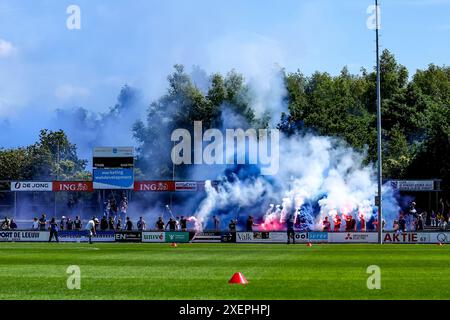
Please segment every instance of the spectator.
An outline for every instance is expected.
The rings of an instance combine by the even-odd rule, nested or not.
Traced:
[[[323,223],[322,221],[323,227],[323,231],[326,232],[330,231],[331,226],[331,222],[330,224],[328,217],[325,217]]]
[[[229,232],[236,232],[236,222],[235,220],[231,220],[229,226]]]
[[[110,216],[108,220],[108,226],[109,230],[113,230],[115,229],[114,226],[114,221],[113,217]]]
[[[365,218],[363,214],[359,214],[360,226],[360,231],[364,231],[362,232],[366,231],[366,223]]]
[[[60,223],[60,230],[64,230],[65,228],[65,223],[66,223],[65,221],[66,217],[64,216],[62,216]]]
[[[397,233],[399,230],[399,222],[398,220],[394,220],[393,225],[393,231]]]
[[[168,226],[169,228],[169,230],[172,231],[176,231],[176,221],[174,219],[170,218],[165,228],[166,230]]]
[[[106,216],[103,216],[100,222],[100,230],[104,231],[108,229],[108,222]]]
[[[180,223],[181,231],[186,231],[187,229],[187,220],[188,219],[184,218],[184,216],[181,216]]]
[[[352,231],[354,230],[353,223],[353,219],[351,215],[346,215],[345,218],[346,225],[345,228],[347,232]]]
[[[122,229],[122,221],[119,217],[117,224],[116,225],[116,229],[117,231],[121,231]]]
[[[120,212],[121,218],[123,218],[127,215],[128,205],[128,200],[124,193],[120,202]]]
[[[11,219],[10,224],[10,228],[11,230],[15,230],[17,229],[17,225],[14,219]]]
[[[1,230],[9,230],[10,228],[10,219],[9,221],[8,217],[5,216],[5,217],[0,227]]]
[[[81,230],[82,224],[82,223],[78,216],[77,215],[74,221],[74,224],[75,230]]]
[[[442,215],[446,214],[445,213],[445,204],[442,198],[440,198],[438,208],[439,213]]]
[[[405,232],[406,230],[406,220],[404,216],[405,215],[401,215],[398,222],[399,226],[399,231],[401,232]]]
[[[32,230],[39,230],[39,222],[37,217],[36,216],[33,220],[32,226]]]
[[[333,222],[334,222],[334,231],[336,232],[340,231],[341,224],[342,222],[340,217],[339,214],[336,213],[336,215]]]
[[[39,218],[39,223],[40,231],[45,231],[46,229],[46,215],[44,214],[43,213],[40,219]]]
[[[158,220],[155,225],[158,231],[164,231],[164,226],[165,224],[161,216],[160,218],[159,216]]]
[[[143,218],[144,217],[140,217],[140,218],[137,223],[137,227],[139,231],[143,231],[146,230],[146,223]]]
[[[128,231],[132,231],[133,229],[133,224],[130,218],[128,216],[126,219],[126,230]]]
[[[71,231],[72,230],[74,229],[74,224],[73,220],[71,220],[68,216],[66,224],[66,229]]]
[[[51,242],[52,238],[55,237],[57,243],[58,241],[59,243],[58,234],[58,225],[55,219],[56,218],[52,218],[50,222],[50,228],[49,226],[50,232],[50,234],[48,242]]]
[[[249,216],[246,223],[246,230],[247,232],[251,232],[253,231],[254,221],[252,216]]]
[[[434,210],[432,210],[431,212],[430,219],[432,228],[433,227],[437,226],[436,219],[436,214]]]

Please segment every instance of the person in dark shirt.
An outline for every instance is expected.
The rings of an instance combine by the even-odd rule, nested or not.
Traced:
[[[106,218],[106,216],[103,216],[100,223],[100,230],[104,231],[108,229],[108,222]]]
[[[164,231],[164,228],[165,224],[162,218],[163,217],[159,217],[158,221],[156,223],[157,230],[162,231]]]
[[[187,219],[183,216],[181,216],[180,221],[181,230],[184,231],[188,230],[187,229]]]
[[[127,217],[126,220],[126,230],[128,231],[132,231],[133,229],[133,224],[129,217]]]
[[[118,231],[122,230],[122,223],[121,219],[118,219],[118,221],[116,225],[116,230]]]
[[[292,237],[293,243],[294,245],[295,243],[295,234],[294,227],[295,219],[293,215],[289,215],[286,221],[287,229],[287,244],[290,244],[290,240]]]
[[[40,231],[45,231],[46,229],[46,215],[44,214],[43,213],[40,219],[39,218],[39,223]]]
[[[56,218],[52,218],[50,222],[50,234],[48,242],[52,242],[51,241],[54,235],[56,242],[59,242],[58,235],[58,225],[55,219]]]
[[[74,226],[75,230],[81,230],[82,226],[82,223],[78,216],[77,215],[74,221]]]
[[[406,221],[403,215],[401,216],[400,217],[400,218],[398,222],[399,226],[399,231],[401,232],[405,232],[406,230]]]
[[[60,221],[60,230],[64,230],[65,229],[66,217],[64,216],[63,215]]]
[[[146,223],[144,219],[142,218],[144,217],[140,217],[140,218],[137,223],[137,227],[139,231],[144,231],[146,228]]]
[[[17,225],[15,221],[15,219],[11,219],[10,226],[9,226],[11,230],[15,230],[17,229]]]
[[[165,228],[167,229],[168,226],[169,228],[169,230],[172,231],[176,231],[176,220],[175,220],[171,218],[170,218]]]
[[[251,232],[253,231],[254,221],[252,216],[249,216],[246,223],[246,230],[247,232]]]
[[[72,220],[69,218],[67,218],[66,226],[67,230],[73,230],[74,228],[74,224],[73,220]]]
[[[236,232],[236,221],[234,220],[230,220],[229,227],[228,225],[229,229],[229,232]]]
[[[115,229],[114,226],[114,221],[113,217],[110,216],[108,222],[108,226],[109,230],[113,230]]]

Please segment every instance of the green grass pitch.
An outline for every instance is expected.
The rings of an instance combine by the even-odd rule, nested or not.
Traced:
[[[166,244],[121,244],[37,243],[0,243],[0,299],[450,299],[450,246],[424,245],[314,245],[308,248],[304,245],[255,244],[181,244],[175,249]],[[368,290],[366,284],[368,276],[366,272],[368,265],[378,265],[381,269],[381,290]],[[66,283],[69,276],[66,272],[69,265],[79,265],[81,272],[81,290],[68,290]],[[234,272],[242,272],[249,281],[249,285],[229,285],[228,281]]]

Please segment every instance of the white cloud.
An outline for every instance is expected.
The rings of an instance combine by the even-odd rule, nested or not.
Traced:
[[[59,99],[64,100],[68,100],[72,98],[79,97],[86,97],[90,95],[90,93],[89,89],[82,87],[76,86],[69,84],[65,84],[56,88],[55,92],[55,96]]]
[[[14,47],[12,43],[7,41],[3,39],[0,39],[0,58],[3,57],[7,57],[11,56],[15,53],[17,49]]]

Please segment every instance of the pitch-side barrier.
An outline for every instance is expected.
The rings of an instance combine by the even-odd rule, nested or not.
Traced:
[[[92,238],[93,242],[164,243],[272,243],[278,243],[282,244],[287,242],[287,232],[262,232],[258,231],[252,232],[193,232],[177,231],[173,232],[169,231],[98,231]],[[295,242],[299,244],[311,242],[312,243],[378,243],[378,234],[375,232],[295,232]],[[383,242],[387,244],[427,244],[450,243],[450,232],[438,232],[406,232],[402,233],[388,232],[383,232]],[[49,238],[49,231],[13,230],[2,230],[0,233],[0,242],[46,242]],[[89,239],[86,231],[69,231],[64,230],[58,232],[60,242],[88,242]]]

